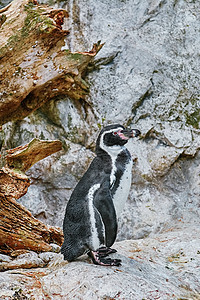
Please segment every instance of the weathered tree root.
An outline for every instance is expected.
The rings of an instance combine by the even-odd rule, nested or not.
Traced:
[[[0,126],[11,120],[20,120],[27,116],[32,112],[36,110],[49,100],[58,95],[66,95],[77,100],[85,98],[89,91],[88,85],[83,79],[83,75],[86,71],[88,65],[103,45],[99,42],[93,45],[92,51],[71,53],[70,50],[61,50],[65,44],[64,39],[69,34],[69,30],[62,30],[64,19],[68,17],[68,13],[63,9],[54,9],[44,5],[39,5],[37,1],[21,0],[15,0],[9,5],[0,11],[0,98]]]
[[[51,251],[50,243],[54,243],[61,245],[63,241],[63,234],[61,229],[56,227],[47,226],[40,221],[33,217],[29,211],[14,199],[18,199],[26,193],[30,183],[29,178],[23,173],[33,165],[33,164],[49,155],[61,150],[62,146],[61,141],[42,141],[34,138],[30,143],[8,151],[8,155],[6,157],[6,166],[0,170],[0,252],[6,254],[11,254],[13,250],[23,249],[37,251],[35,252]]]

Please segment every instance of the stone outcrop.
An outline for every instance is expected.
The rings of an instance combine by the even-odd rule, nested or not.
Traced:
[[[86,299],[90,300],[107,299],[122,299],[126,300],[135,299],[175,299],[200,300],[200,270],[198,266],[200,253],[199,242],[199,227],[195,226],[188,229],[188,224],[180,223],[180,226],[173,230],[164,232],[141,240],[128,240],[116,243],[114,246],[118,251],[114,255],[122,260],[122,266],[118,267],[102,267],[94,265],[86,255],[73,262],[69,263],[63,260],[63,256],[60,254],[46,252],[38,255],[32,252],[19,255],[16,259],[12,260],[8,257],[0,257],[0,268],[11,269],[0,274],[0,299],[52,299],[56,300],[65,299]],[[34,269],[30,267],[38,267]]]
[[[106,43],[94,60],[95,69],[86,78],[90,86],[90,92],[85,101],[75,100],[63,96],[50,101],[24,120],[4,125],[1,134],[2,149],[15,147],[35,137],[50,139],[60,138],[65,148],[62,153],[40,163],[29,171],[33,183],[28,192],[21,201],[36,216],[49,223],[61,226],[66,205],[72,190],[92,159],[95,140],[101,126],[108,123],[118,122],[139,128],[143,137],[138,141],[133,141],[128,145],[133,157],[137,158],[133,170],[133,179],[132,190],[121,220],[119,238],[140,238],[169,226],[178,218],[198,218],[199,174],[199,94],[198,47],[198,34],[199,22],[197,16],[199,2],[183,1],[155,1],[135,3],[134,1],[113,3],[108,1],[100,4],[94,0],[86,3],[81,1],[74,4],[70,0],[66,5],[62,4],[68,13],[67,23],[63,25],[63,29],[71,32],[66,38],[64,47],[72,51],[85,51],[97,38]],[[33,200],[33,195],[37,195],[37,201]]]
[[[199,248],[196,237],[199,226],[200,166],[200,138],[199,49],[200,40],[198,32],[200,24],[198,14],[200,7],[199,1],[180,0],[176,1],[162,0],[138,1],[131,0],[127,1],[71,1],[55,3],[55,8],[60,7],[68,12],[69,16],[63,26],[63,30],[69,30],[70,34],[65,39],[65,48],[72,52],[86,52],[97,39],[106,43],[94,60],[93,66],[88,66],[91,72],[84,77],[88,84],[90,92],[83,100],[73,99],[69,96],[61,96],[53,99],[25,119],[3,125],[3,129],[0,133],[0,143],[2,150],[12,148],[25,143],[35,137],[50,139],[60,139],[64,146],[62,152],[40,162],[28,171],[32,183],[27,194],[19,200],[38,218],[49,224],[61,226],[67,201],[74,187],[94,156],[95,140],[100,129],[105,124],[119,122],[125,125],[137,127],[142,133],[140,140],[130,142],[128,146],[134,160],[132,188],[119,224],[118,240],[131,239],[131,242],[119,242],[119,255],[125,256],[125,263],[119,271],[114,268],[103,269],[81,261],[66,264],[58,255],[58,266],[50,271],[44,269],[32,270],[28,278],[30,284],[45,285],[47,294],[61,299],[59,295],[66,295],[69,288],[69,296],[91,297],[101,299],[122,298],[127,299],[131,296],[141,295],[140,299],[171,299],[175,298],[198,299],[200,294],[198,267]],[[20,286],[16,293],[26,294],[19,283],[19,277],[27,278],[24,274],[14,274],[10,271],[5,271],[3,275],[5,279],[2,288],[6,286],[5,280],[16,280],[15,286]],[[65,280],[69,280],[68,274],[79,274],[83,277],[76,277],[76,281],[64,284]],[[146,251],[126,252],[141,248],[141,244],[145,246]],[[99,288],[90,284],[91,279]],[[39,287],[39,296],[44,292]]]

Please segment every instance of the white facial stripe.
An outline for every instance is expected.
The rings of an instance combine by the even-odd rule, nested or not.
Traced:
[[[91,224],[91,230],[92,240],[92,244],[95,250],[99,248],[100,247],[100,243],[98,238],[98,234],[96,226],[95,218],[95,214],[93,202],[94,194],[100,187],[100,184],[96,184],[90,188],[89,191],[88,195],[89,209]]]
[[[119,131],[124,129],[121,127],[117,127],[119,128],[108,130],[110,131],[105,131],[102,135],[100,141],[100,148],[106,151],[107,153],[108,151],[108,149],[112,148],[112,149],[122,147],[120,146],[113,146],[111,147],[105,146],[103,141],[104,139],[105,134],[114,132]]]

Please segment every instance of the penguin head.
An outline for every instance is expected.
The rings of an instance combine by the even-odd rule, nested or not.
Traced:
[[[109,152],[109,148],[112,149],[116,148],[115,149],[119,148],[119,149],[127,143],[130,138],[136,137],[140,135],[140,131],[136,129],[127,129],[122,125],[118,124],[114,124],[105,127],[102,129],[98,137],[96,145],[96,153],[97,153],[102,150],[108,152]]]

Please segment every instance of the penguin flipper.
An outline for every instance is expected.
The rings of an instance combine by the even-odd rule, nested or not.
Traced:
[[[117,224],[117,218],[114,206],[110,192],[109,188],[103,187],[101,187],[95,195],[94,204],[96,208],[100,214],[104,224],[105,230],[105,245],[110,248],[113,244],[116,238],[118,225]]]

